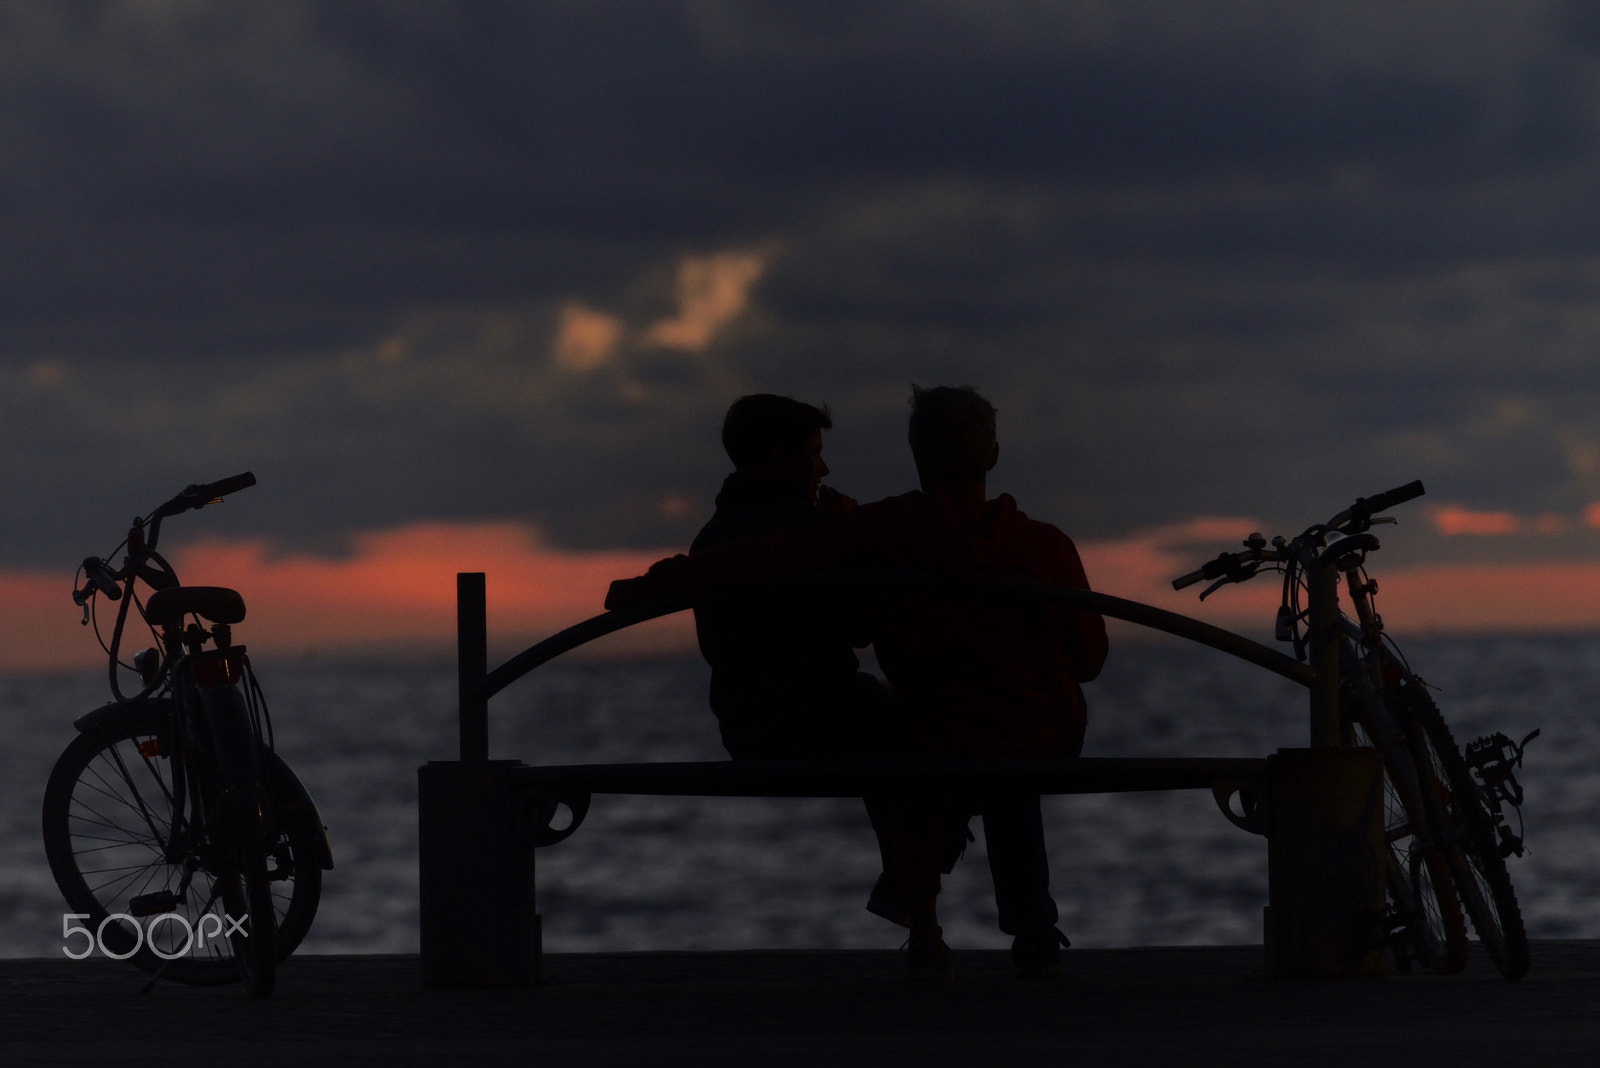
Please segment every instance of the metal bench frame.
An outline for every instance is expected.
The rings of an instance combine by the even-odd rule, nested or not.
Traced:
[[[1226,818],[1247,831],[1267,835],[1269,844],[1268,971],[1279,976],[1370,974],[1383,966],[1369,927],[1383,908],[1381,777],[1374,754],[1337,745],[1337,659],[1318,647],[1317,613],[1313,613],[1312,664],[1333,668],[1331,677],[1261,644],[1207,623],[1137,602],[1074,587],[1001,579],[951,583],[911,570],[873,569],[821,573],[798,581],[924,588],[941,585],[1001,598],[1043,599],[1128,621],[1204,644],[1300,683],[1310,690],[1312,747],[1253,758],[883,759],[688,762],[541,766],[488,758],[488,701],[513,682],[562,654],[619,629],[692,607],[688,598],[666,598],[590,618],[542,641],[489,670],[485,574],[458,573],[459,760],[430,762],[419,769],[419,879],[423,978],[429,986],[494,986],[538,983],[541,971],[540,922],[534,900],[534,850],[566,839],[580,827],[594,794],[756,797],[858,797],[871,792],[1005,789],[1054,794],[1210,789]]]

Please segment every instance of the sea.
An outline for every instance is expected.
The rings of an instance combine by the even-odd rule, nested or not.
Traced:
[[[709,799],[599,796],[576,834],[536,855],[537,898],[547,952],[778,948],[895,948],[905,933],[863,909],[880,864],[862,804],[851,799]],[[310,789],[329,828],[336,864],[326,875],[321,907],[301,954],[415,953],[418,949],[417,767],[457,756],[456,669],[445,660],[275,659],[253,650],[255,669],[270,703],[278,750]],[[1526,854],[1509,864],[1529,934],[1535,938],[1600,938],[1600,634],[1401,638],[1403,652],[1426,681],[1461,743],[1499,731],[1517,740],[1539,728],[1521,773]],[[1265,841],[1229,824],[1205,790],[1045,798],[1045,826],[1061,927],[1079,947],[1260,944],[1267,883]],[[537,764],[723,759],[707,696],[708,669],[693,657],[555,660],[502,692],[490,704],[490,756]],[[1292,682],[1207,647],[1161,640],[1117,642],[1101,678],[1086,688],[1091,714],[1085,756],[1257,756],[1308,742],[1307,692]],[[39,809],[47,777],[78,716],[108,698],[103,671],[0,677],[0,957],[53,957],[63,953],[63,903],[45,863]],[[945,883],[939,906],[947,940],[955,948],[1004,948],[1010,941],[998,931],[980,824],[976,840]]]

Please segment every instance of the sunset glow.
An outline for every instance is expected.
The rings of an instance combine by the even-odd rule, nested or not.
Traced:
[[[450,655],[455,635],[455,575],[460,571],[486,572],[490,641],[502,656],[600,612],[609,581],[638,574],[674,548],[633,552],[570,552],[551,548],[527,524],[497,523],[420,523],[360,535],[344,558],[279,553],[264,541],[205,540],[173,549],[172,558],[187,583],[232,586],[245,595],[250,614],[236,634],[261,656],[333,653]],[[1384,614],[1396,633],[1600,628],[1600,561],[1514,565],[1471,564],[1387,569],[1380,573]],[[1248,519],[1204,517],[1115,540],[1080,544],[1086,568],[1096,589],[1257,635],[1269,627],[1280,591],[1273,576],[1222,592],[1201,604],[1197,587],[1174,592],[1169,581],[1197,561],[1193,546],[1252,528]],[[0,671],[89,668],[100,659],[99,648],[69,599],[70,581],[66,574],[0,573]],[[607,639],[591,651],[597,655],[651,652],[693,653],[692,619],[681,613]],[[102,629],[111,618],[102,604]]]
[[[250,614],[234,635],[262,655],[271,650],[283,655],[336,651],[449,653],[455,639],[455,575],[462,571],[486,572],[490,645],[508,653],[600,612],[609,580],[638,573],[668,551],[569,553],[545,548],[533,528],[513,523],[421,523],[358,536],[349,556],[336,558],[275,553],[267,542],[206,540],[171,550],[170,557],[187,585],[227,585],[242,592]],[[80,627],[68,575],[0,573],[0,630],[8,639],[0,650],[0,670],[50,669],[91,664],[102,658],[92,633]],[[651,623],[606,641],[604,650],[639,652],[692,647],[692,628],[687,616]],[[109,634],[112,606],[101,603],[102,630]]]

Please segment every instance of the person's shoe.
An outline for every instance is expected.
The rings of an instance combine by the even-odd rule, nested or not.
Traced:
[[[945,983],[953,981],[955,976],[952,954],[940,935],[923,936],[913,932],[907,946],[905,978],[908,982]]]
[[[1071,947],[1069,939],[1058,929],[1052,928],[1048,930],[1019,935],[1014,938],[1011,951],[1016,978],[1029,980],[1048,979],[1060,973],[1060,949]]]
[[[910,927],[909,913],[896,883],[886,871],[880,874],[870,894],[866,907],[867,911],[902,927]]]

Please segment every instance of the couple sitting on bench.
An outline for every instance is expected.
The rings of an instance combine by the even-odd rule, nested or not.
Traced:
[[[1108,649],[1102,616],[1045,602],[984,600],[937,590],[881,591],[749,584],[798,572],[840,566],[911,566],[949,577],[1008,576],[1089,588],[1074,543],[1055,526],[1025,517],[1009,494],[988,499],[985,478],[998,459],[994,408],[970,387],[913,389],[909,439],[922,489],[862,506],[823,485],[822,432],[833,424],[826,410],[765,393],[741,398],[727,412],[722,441],[735,466],[717,498],[715,511],[688,554],[660,561],[643,576],[613,583],[605,607],[614,609],[663,594],[693,594],[699,646],[712,669],[710,696],[726,748],[734,759],[867,756],[1071,757],[1081,752],[1087,714],[1079,684],[1097,677]],[[1044,977],[1057,971],[1065,937],[1056,929],[1038,794],[958,796],[942,798],[879,795],[864,799],[882,854],[883,870],[868,902],[870,911],[909,928],[907,978],[948,979],[954,971],[935,908],[941,880],[965,846],[969,816],[981,813],[1002,932],[1013,935],[1012,955],[1019,977]],[[860,671],[854,648],[873,643],[888,684]]]

